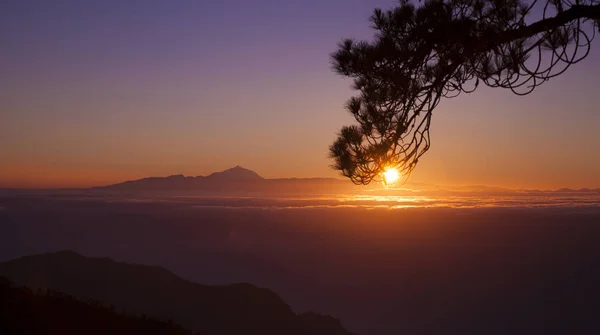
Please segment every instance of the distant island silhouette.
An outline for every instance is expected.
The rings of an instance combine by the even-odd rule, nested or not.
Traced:
[[[273,194],[277,195],[288,194],[353,194],[364,192],[383,191],[385,195],[394,195],[399,192],[403,195],[470,195],[476,193],[480,195],[546,195],[572,193],[599,194],[600,189],[584,188],[578,189],[562,188],[554,190],[524,189],[513,189],[481,185],[449,186],[444,186],[416,183],[411,183],[404,188],[384,190],[382,186],[376,183],[365,186],[357,186],[347,180],[332,178],[263,178],[257,172],[238,166],[219,172],[215,172],[206,176],[186,176],[179,174],[163,177],[150,177],[108,185],[90,188],[86,190],[105,192],[113,192],[121,194],[144,192],[175,193],[182,194],[190,193],[204,195],[244,195]]]
[[[353,184],[348,181],[332,178],[282,178],[270,179],[264,178],[254,171],[238,166],[219,172],[215,172],[207,176],[185,176],[180,174],[163,177],[151,177],[104,186],[90,188],[90,190],[103,191],[133,192],[140,191],[191,191],[212,194],[238,192],[302,192],[311,193],[316,191],[321,192],[336,192],[356,189]]]

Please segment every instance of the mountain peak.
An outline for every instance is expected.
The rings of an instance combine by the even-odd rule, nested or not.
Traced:
[[[225,170],[221,172],[232,171],[248,171],[252,172],[254,171],[241,167],[243,166],[237,165],[233,167]]]
[[[259,175],[255,172],[251,170],[244,168],[237,164],[235,167],[219,172],[213,173],[207,177],[213,179],[217,180],[238,181],[250,181],[263,180],[264,178]]]

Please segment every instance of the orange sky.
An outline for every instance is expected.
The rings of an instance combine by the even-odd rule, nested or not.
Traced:
[[[267,178],[286,177],[336,177],[336,173],[328,168],[327,148],[339,126],[352,121],[344,113],[340,103],[350,92],[342,81],[329,94],[316,92],[310,104],[292,105],[288,108],[299,112],[290,114],[290,120],[277,119],[264,129],[244,127],[244,122],[223,122],[206,127],[202,116],[193,114],[177,121],[176,116],[158,117],[160,109],[168,106],[156,107],[157,120],[152,123],[127,119],[127,111],[120,117],[126,121],[105,120],[106,125],[83,126],[78,120],[22,120],[9,116],[9,121],[1,123],[2,139],[0,146],[0,187],[82,187],[106,184],[150,176],[165,176],[173,174],[204,175],[238,165],[252,169]],[[593,103],[593,93],[586,91],[584,86],[593,84],[594,79],[587,79],[571,89],[571,97],[578,102],[578,108],[572,108],[568,99],[554,99],[555,91],[581,73],[573,71],[541,88],[529,97],[514,97],[510,92],[488,89],[450,101],[443,101],[434,115],[432,126],[432,148],[420,162],[410,181],[438,184],[478,184],[517,188],[600,187],[600,156],[596,151],[600,146],[600,138],[596,134],[600,119]],[[299,117],[301,110],[321,109],[312,115],[313,120]],[[71,103],[65,101],[58,104],[70,109]],[[34,109],[36,102],[22,101]],[[113,102],[111,108],[118,108],[118,103]],[[287,103],[278,101],[281,109]],[[220,129],[230,128],[226,134]],[[547,100],[554,100],[550,107]]]
[[[352,94],[348,82],[331,73],[328,55],[343,36],[370,37],[366,18],[374,6],[385,6],[396,1],[379,0],[369,3],[354,0],[327,7],[310,1],[293,8],[293,19],[273,16],[272,12],[291,10],[286,2],[271,4],[267,13],[250,4],[243,10],[253,15],[239,15],[220,7],[205,11],[206,2],[169,9],[148,7],[136,17],[135,26],[126,14],[110,8],[118,3],[99,3],[100,8],[88,8],[85,2],[53,5],[42,2],[30,8],[17,2],[0,16],[8,29],[0,29],[0,39],[3,43],[0,79],[0,187],[80,187],[106,184],[150,176],[165,176],[173,174],[202,175],[240,165],[267,177],[335,177],[337,173],[329,169],[328,148],[342,125],[353,123],[342,107]],[[410,181],[438,184],[478,184],[518,188],[600,187],[600,118],[597,101],[600,73],[600,49],[597,42],[587,59],[526,97],[518,97],[506,90],[485,88],[453,100],[443,100],[434,114],[431,127],[432,147],[419,163]],[[239,22],[241,28],[219,29],[228,22]]]

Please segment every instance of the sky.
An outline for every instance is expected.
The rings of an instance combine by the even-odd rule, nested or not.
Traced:
[[[0,3],[0,187],[80,187],[100,185],[151,176],[204,175],[239,165],[254,170],[266,178],[289,177],[337,177],[337,173],[329,168],[328,149],[340,128],[353,122],[342,106],[353,95],[349,81],[331,72],[329,55],[341,39],[349,37],[364,39],[373,36],[367,20],[375,7],[390,8],[394,0],[331,0],[323,1],[235,0],[203,1],[181,0],[124,0],[80,1],[10,0]],[[600,187],[600,117],[597,94],[600,81],[600,46],[596,43],[587,59],[525,97],[517,97],[507,90],[483,88],[451,100],[443,100],[434,112],[431,129],[432,148],[420,161],[410,181],[435,184],[484,185],[521,188]]]

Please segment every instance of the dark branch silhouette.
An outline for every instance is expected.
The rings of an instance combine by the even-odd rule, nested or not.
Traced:
[[[590,50],[590,45],[600,27],[600,0],[550,0],[525,2],[521,0],[427,0],[416,6],[407,0],[401,0],[398,7],[385,11],[377,8],[370,19],[377,34],[371,42],[345,39],[331,56],[334,70],[339,74],[353,79],[353,88],[360,92],[346,103],[346,108],[359,124],[342,127],[337,140],[330,146],[330,155],[334,160],[332,167],[359,185],[381,180],[382,171],[391,167],[395,168],[407,179],[421,157],[430,147],[429,129],[433,111],[442,98],[453,98],[463,92],[472,93],[481,82],[491,87],[507,88],[520,95],[529,94],[542,83],[565,72],[567,68],[585,58]]]

